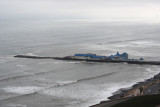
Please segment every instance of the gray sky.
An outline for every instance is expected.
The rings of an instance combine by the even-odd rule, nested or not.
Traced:
[[[113,18],[117,20],[130,18],[132,19],[136,19],[136,18],[140,19],[144,19],[149,18],[154,20],[159,19],[160,19],[160,0],[0,0],[0,19],[89,19],[102,20],[113,19]]]

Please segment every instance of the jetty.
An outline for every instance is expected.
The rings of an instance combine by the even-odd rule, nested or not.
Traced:
[[[24,58],[39,59],[49,59],[62,60],[75,61],[79,61],[94,62],[110,63],[123,63],[132,64],[136,64],[145,65],[143,64],[152,65],[160,65],[160,61],[146,61],[142,58],[138,59],[130,59],[128,58],[128,54],[124,52],[125,53],[119,54],[117,51],[117,54],[109,56],[101,56],[94,54],[89,53],[87,54],[76,54],[73,56],[57,57],[48,57],[38,56],[22,55],[17,55],[13,57],[20,58]]]

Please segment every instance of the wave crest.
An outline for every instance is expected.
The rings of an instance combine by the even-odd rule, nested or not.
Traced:
[[[58,86],[68,85],[74,83],[78,82],[76,81],[78,80],[71,80],[73,81],[69,80],[67,81],[56,81],[57,84],[58,82]]]
[[[28,53],[25,55],[32,56],[39,56],[37,55],[32,53]]]

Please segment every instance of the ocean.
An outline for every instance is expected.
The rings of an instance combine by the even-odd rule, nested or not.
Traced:
[[[87,107],[98,103],[101,101],[105,100],[120,88],[126,88],[131,86],[136,83],[152,77],[160,72],[160,66],[150,65],[138,65],[122,63],[114,64],[116,63],[97,63],[73,61],[65,61],[49,59],[26,59],[16,58],[13,56],[19,54],[30,55],[61,57],[75,54],[76,53],[95,53],[99,55],[108,55],[115,54],[117,51],[121,53],[126,51],[129,55],[129,58],[140,58],[142,57],[146,60],[153,60],[157,61],[160,60],[160,24],[158,23],[123,22],[103,22],[81,21],[56,21],[48,20],[46,21],[42,20],[36,21],[8,21],[0,22],[0,106],[3,107]]]

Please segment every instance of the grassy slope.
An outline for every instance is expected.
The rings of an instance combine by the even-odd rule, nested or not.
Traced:
[[[148,96],[143,96],[135,97],[129,100],[123,102],[115,105],[110,107],[154,107],[158,105],[160,105],[160,95],[146,95]]]

